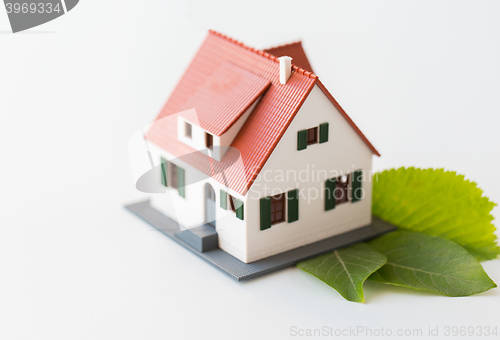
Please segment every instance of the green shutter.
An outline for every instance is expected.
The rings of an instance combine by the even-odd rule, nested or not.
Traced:
[[[326,142],[328,141],[329,129],[329,123],[324,123],[319,125],[319,131],[320,129],[319,136],[319,142],[322,143]]]
[[[288,203],[288,223],[290,223],[298,220],[299,218],[299,191],[300,190],[296,189],[294,190],[288,191],[287,195]]]
[[[335,208],[335,194],[334,196],[337,180],[336,178],[332,178],[325,181],[325,211],[331,210]]]
[[[361,200],[363,195],[362,188],[363,175],[363,171],[361,170],[357,170],[359,171],[354,171],[353,174],[351,181],[351,187],[352,193],[351,191],[352,198],[352,202],[356,202]]]
[[[236,213],[236,217],[243,221],[244,218],[244,209],[243,202],[240,200],[235,198],[234,201]]]
[[[220,207],[225,210],[227,210],[227,193],[225,191],[221,190],[220,191]]]
[[[178,192],[181,197],[185,198],[185,171],[184,169],[177,166],[177,170],[178,188]]]
[[[300,130],[299,132],[298,130],[297,143],[297,150],[302,150],[307,148],[307,130]]]
[[[167,169],[167,160],[162,157],[161,158],[161,182],[163,186],[167,187],[167,179],[166,175]]]
[[[260,199],[260,230],[264,230],[270,228],[271,226],[271,201],[270,197],[265,197]]]

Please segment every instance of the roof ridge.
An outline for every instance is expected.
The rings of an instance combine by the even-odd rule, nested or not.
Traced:
[[[275,62],[279,63],[279,58],[267,52],[248,46],[241,42],[216,31],[209,29],[209,33],[215,35],[224,39],[241,47],[258,54],[266,58]],[[296,72],[308,77],[312,79],[318,79],[318,76],[312,72],[295,65],[292,65],[292,70],[296,71]]]

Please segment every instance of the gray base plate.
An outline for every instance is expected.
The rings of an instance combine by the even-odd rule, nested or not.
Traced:
[[[218,249],[218,235],[214,227],[206,224],[197,227],[182,231],[176,233],[176,237],[180,239],[194,248],[199,252],[206,252],[211,250]]]
[[[175,241],[218,268],[225,272],[238,281],[253,278],[289,266],[293,265],[300,261],[308,259],[329,251],[343,247],[378,236],[396,229],[396,227],[374,216],[371,225],[348,232],[304,246],[248,264],[241,261],[231,255],[220,249],[216,249],[201,253],[174,235],[181,230],[178,224],[152,207],[148,199],[141,202],[125,206],[125,208],[132,212]]]

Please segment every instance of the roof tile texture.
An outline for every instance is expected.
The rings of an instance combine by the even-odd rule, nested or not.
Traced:
[[[179,111],[184,111],[195,107],[197,118],[197,124],[205,130],[215,135],[220,136],[225,133],[270,85],[270,81],[238,67],[230,63],[224,62],[188,100],[180,106]]]

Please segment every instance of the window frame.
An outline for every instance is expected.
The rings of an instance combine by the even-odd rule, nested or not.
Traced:
[[[318,126],[315,127],[307,129],[307,146],[315,144],[317,144],[319,140],[318,135]]]
[[[271,196],[270,195],[271,204],[270,208],[271,222],[271,226],[281,223],[286,222],[287,203],[286,192]],[[282,209],[280,210],[281,214],[281,218],[279,219],[276,218],[277,211],[277,207],[276,207],[278,203],[282,203]]]
[[[335,202],[336,207],[337,205],[350,202],[350,196],[351,180],[351,175],[349,172],[348,174],[342,175],[338,177],[337,178],[335,190],[334,194]],[[336,193],[339,188],[344,193],[343,197],[339,198],[336,197]],[[342,183],[342,177],[346,175],[346,181]]]
[[[207,132],[205,132],[205,144],[207,148],[208,149],[213,150],[213,135]]]
[[[178,172],[177,165],[173,163],[169,162],[168,171],[168,179],[167,177],[168,182],[167,183],[169,187],[176,189],[178,189],[179,186],[178,181]]]
[[[225,193],[226,197],[226,199],[230,201],[228,203],[226,200],[226,210],[230,210],[235,213],[235,215],[238,219],[243,220],[244,220],[244,202],[235,197],[228,193]],[[236,204],[236,203],[238,200],[241,204],[237,209]],[[223,191],[221,189],[221,196]]]
[[[236,213],[236,209],[234,201],[235,199],[236,198],[229,194],[227,194],[229,199],[229,204],[230,210],[234,212],[235,213]]]
[[[184,130],[184,134],[186,138],[192,139],[192,124],[191,124],[187,122],[185,122]]]

